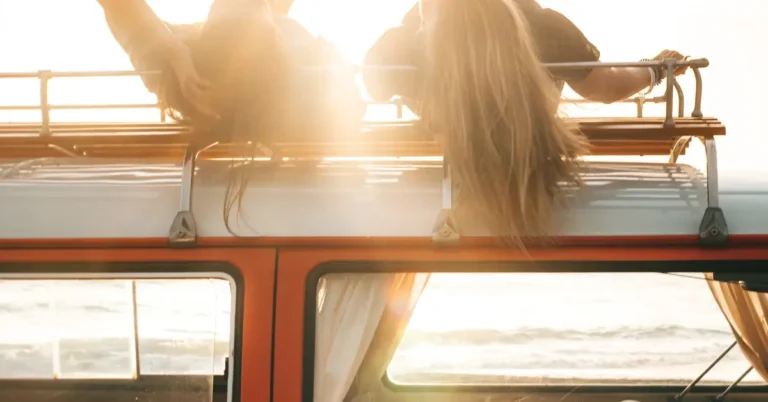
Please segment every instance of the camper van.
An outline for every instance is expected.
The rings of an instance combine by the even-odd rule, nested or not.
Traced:
[[[18,402],[152,401],[251,402],[582,401],[586,402],[763,401],[768,397],[765,381],[768,353],[765,309],[768,286],[761,275],[768,257],[768,187],[758,171],[743,173],[718,163],[716,142],[726,134],[725,124],[702,110],[702,71],[710,64],[705,58],[663,64],[670,69],[687,63],[698,84],[688,98],[672,76],[658,97],[632,97],[640,116],[567,119],[587,136],[599,161],[584,160],[581,188],[565,189],[569,203],[558,212],[558,234],[544,243],[523,238],[524,247],[509,247],[483,226],[453,214],[455,189],[439,143],[420,134],[411,121],[369,122],[355,137],[274,144],[271,149],[252,147],[248,158],[231,157],[249,144],[194,145],[190,128],[168,121],[113,123],[55,121],[50,114],[59,109],[116,109],[143,105],[54,105],[45,94],[50,80],[137,75],[133,72],[52,72],[0,74],[3,79],[36,79],[40,82],[41,105],[3,106],[3,110],[35,109],[40,122],[0,124],[0,400]],[[226,198],[229,169],[254,169],[241,203]],[[654,102],[665,105],[663,116],[642,116],[643,106]],[[681,162],[680,158],[695,149],[704,156],[701,166]],[[627,157],[666,157],[664,162],[628,161]]]

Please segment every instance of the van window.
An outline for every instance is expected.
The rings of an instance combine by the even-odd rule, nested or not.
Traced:
[[[678,392],[699,375],[736,341],[703,276],[700,272],[675,274],[648,272],[585,272],[587,265],[562,262],[536,273],[498,272],[525,269],[512,264],[496,264],[489,273],[483,273],[483,264],[464,264],[468,273],[441,273],[439,263],[431,266],[432,273],[399,272],[396,264],[371,266],[380,272],[348,272],[344,266],[316,268],[318,273],[316,308],[314,349],[315,395],[380,393],[372,383],[384,373],[384,385],[405,392],[431,386],[502,386],[536,391],[540,387],[592,389],[608,386],[666,387],[667,392]],[[736,346],[698,384],[721,386],[733,383],[751,366]],[[751,371],[739,385],[764,385],[757,373]],[[346,371],[345,382],[323,373],[343,366]],[[588,268],[593,271],[628,270],[606,261],[603,268]],[[413,265],[403,264],[404,270],[413,271]],[[336,343],[343,333],[345,344]],[[456,266],[441,269],[460,271]]]
[[[695,378],[735,340],[728,325],[701,274],[621,273],[514,273],[452,274],[442,273],[432,275],[417,304],[411,320],[387,370],[388,379],[397,384],[458,384],[531,385],[618,384],[651,385],[687,384]],[[751,366],[736,347],[703,379],[702,384],[730,384]],[[760,376],[753,372],[741,384],[761,382]]]
[[[33,385],[41,400],[55,400],[55,396],[74,384],[85,399],[111,399],[128,394],[134,399],[141,400],[143,395],[154,395],[153,399],[211,401],[213,397],[230,398],[226,377],[230,351],[234,349],[233,339],[235,306],[234,282],[220,274],[175,273],[171,274],[145,275],[131,279],[122,274],[119,279],[87,279],[5,279],[0,275],[0,353],[0,400],[16,400]]]

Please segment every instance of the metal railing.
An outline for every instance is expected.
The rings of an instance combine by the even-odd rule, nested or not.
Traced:
[[[40,101],[38,105],[0,105],[0,111],[40,111],[40,136],[51,135],[51,112],[55,110],[95,110],[160,109],[160,122],[165,122],[167,118],[160,103],[92,104],[50,104],[49,99],[49,85],[52,79],[75,78],[111,78],[148,76],[162,74],[158,71],[84,71],[56,72],[48,70],[35,72],[0,73],[0,79],[39,79],[39,97]],[[678,97],[677,117],[684,117],[684,92],[672,73],[676,67],[687,66],[693,70],[696,80],[696,91],[693,117],[701,117],[701,95],[702,87],[699,69],[709,66],[708,59],[694,59],[690,60],[668,60],[664,61],[603,63],[597,62],[544,64],[547,68],[570,69],[624,67],[663,67],[667,70],[666,90],[664,95],[649,98],[642,95],[619,101],[615,103],[631,103],[636,105],[637,117],[643,117],[643,107],[649,103],[666,103],[666,109],[664,125],[668,127],[674,126],[674,94]],[[375,66],[350,67],[351,72],[360,73],[369,70],[387,71],[392,74],[411,74],[417,71],[417,67],[379,65]],[[392,105],[397,107],[397,119],[403,119],[404,107],[402,101],[396,100],[392,102],[367,102],[368,105]],[[301,67],[305,72],[338,70],[340,68],[310,67]],[[564,99],[563,103],[583,104],[596,102],[585,99]]]
[[[696,82],[694,105],[692,117],[701,119],[702,85],[701,69],[709,66],[708,59],[694,59],[680,60],[668,59],[659,61],[621,62],[616,63],[584,62],[546,64],[544,67],[569,70],[591,68],[631,67],[646,68],[663,68],[666,72],[666,87],[663,96],[651,98],[641,96],[622,101],[636,104],[638,117],[642,117],[645,103],[665,103],[664,128],[674,128],[675,121],[674,95],[678,95],[677,117],[684,117],[684,94],[673,72],[679,67],[688,67],[693,71]],[[87,78],[141,76],[159,74],[159,72],[142,71],[63,72],[42,71],[35,73],[10,73],[0,74],[0,79],[39,79],[40,104],[36,106],[0,106],[0,110],[41,110],[41,136],[51,136],[50,110],[76,109],[159,108],[158,104],[112,105],[51,105],[48,100],[49,80],[63,78]],[[699,239],[702,245],[722,245],[728,241],[728,231],[723,212],[719,209],[716,146],[714,137],[700,138],[705,145],[707,160],[707,184],[708,206],[701,222]],[[169,231],[169,241],[174,246],[194,246],[196,242],[196,228],[191,203],[196,159],[202,149],[190,144],[184,157],[179,210]],[[442,208],[433,230],[433,239],[438,242],[455,241],[461,237],[452,213],[454,198],[449,162],[443,158]],[[349,72],[358,73],[368,70],[386,71],[392,74],[412,74],[418,70],[413,66],[377,65],[379,66],[351,67]],[[692,137],[683,137],[676,142],[669,161],[673,163]],[[323,67],[311,68],[299,68],[306,72],[340,70],[336,67],[328,68]],[[402,103],[394,103],[398,108],[398,117],[402,117],[403,109]],[[575,103],[587,103],[587,100],[569,100]]]

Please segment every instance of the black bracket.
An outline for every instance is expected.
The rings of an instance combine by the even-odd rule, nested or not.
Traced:
[[[442,208],[433,226],[432,237],[434,243],[441,244],[450,244],[458,242],[461,238],[458,222],[455,217],[453,208],[454,200],[453,184],[452,180],[450,167],[447,156],[444,155],[443,164],[443,176],[441,186],[441,200]]]
[[[728,245],[729,241],[729,233],[724,214],[721,208],[717,207],[707,207],[701,222],[699,229],[699,245],[705,247],[722,247]]]
[[[197,238],[196,227],[194,216],[191,211],[179,211],[175,217],[169,232],[169,242],[172,247],[186,248],[195,246]]]
[[[194,177],[197,158],[201,152],[217,144],[216,142],[200,149],[195,143],[190,143],[185,153],[182,166],[182,173],[180,187],[180,206],[169,230],[168,240],[171,247],[187,248],[196,246],[197,236],[196,224],[192,210],[192,196],[194,185]]]

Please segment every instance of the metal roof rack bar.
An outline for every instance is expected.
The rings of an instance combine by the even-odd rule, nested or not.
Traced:
[[[734,341],[731,345],[726,348],[710,365],[701,372],[699,376],[687,385],[686,388],[672,398],[671,399],[672,402],[677,402],[682,400],[685,396],[691,392],[694,388],[703,378],[707,374],[736,346],[738,342]]]
[[[665,148],[671,163],[675,163],[694,136],[685,133],[697,132],[696,136],[704,143],[707,155],[707,183],[708,205],[700,226],[700,244],[706,246],[726,244],[728,239],[728,230],[723,213],[719,207],[718,190],[717,153],[714,135],[724,134],[724,128],[714,118],[698,121],[676,120],[685,116],[684,93],[673,73],[677,67],[688,66],[693,70],[696,82],[696,90],[692,115],[693,119],[701,119],[702,85],[700,69],[710,66],[707,59],[678,60],[668,59],[655,61],[608,63],[600,62],[582,62],[545,64],[549,68],[568,69],[622,67],[661,67],[667,71],[666,88],[663,96],[648,98],[641,95],[620,102],[637,104],[637,117],[643,117],[643,108],[646,103],[665,103],[665,116],[647,136],[641,135],[652,128],[648,120],[637,122],[606,121],[586,124],[596,124],[600,130],[596,131],[594,140],[610,143],[623,140],[636,141],[634,148],[644,153],[655,145],[649,144],[655,142],[674,141],[672,148]],[[41,110],[41,123],[39,128],[15,126],[0,131],[0,140],[3,132],[13,134],[5,139],[16,146],[35,143],[33,133],[38,130],[38,137],[48,137],[52,142],[47,146],[69,156],[86,155],[71,138],[89,138],[79,134],[96,133],[103,139],[114,134],[116,138],[123,134],[148,134],[141,139],[142,143],[160,145],[169,141],[176,146],[188,142],[184,157],[180,208],[169,231],[169,242],[175,246],[187,246],[195,244],[197,234],[191,206],[195,164],[200,153],[217,144],[199,148],[184,137],[173,137],[178,133],[189,132],[189,128],[173,124],[146,124],[124,129],[107,125],[55,125],[56,129],[70,135],[57,136],[52,130],[50,110],[160,108],[159,104],[89,105],[51,105],[48,101],[48,85],[50,80],[56,78],[126,77],[159,74],[155,71],[133,71],[65,72],[40,71],[36,73],[0,73],[0,79],[36,78],[40,80],[40,104],[36,106],[0,106],[0,110]],[[436,242],[451,242],[459,239],[460,235],[453,212],[454,192],[449,163],[443,154],[442,209],[434,225],[433,238]],[[377,66],[350,67],[354,73],[367,70],[386,70],[395,73],[410,73],[418,69],[413,66]],[[343,69],[348,67],[300,67],[307,73]],[[314,145],[300,144],[287,144],[289,149],[300,153]],[[397,106],[397,118],[403,117],[403,103],[397,101],[384,103]],[[680,122],[682,136],[674,142],[676,132],[666,131],[675,127]],[[275,152],[282,155],[284,144],[277,144]],[[677,113],[675,117],[674,96],[678,97]],[[113,146],[124,139],[105,141]],[[587,103],[587,100],[565,100],[574,103]],[[622,145],[610,145],[610,150]]]
[[[729,240],[729,232],[727,223],[723,212],[719,205],[719,178],[716,139],[711,137],[697,137],[704,144],[706,155],[707,189],[707,207],[702,218],[699,229],[699,244],[704,247],[713,247],[727,245]],[[694,108],[691,115],[694,119],[703,117],[702,108],[703,83],[700,68],[708,66],[708,63],[704,64],[695,63],[690,65],[695,77],[696,86]],[[678,139],[671,151],[669,162],[676,163],[681,152],[690,142],[694,137],[686,136]],[[671,94],[676,80],[671,72],[676,68],[668,59],[666,65],[668,78],[667,83],[667,95]],[[667,114],[672,106],[667,102]]]
[[[460,240],[460,231],[453,211],[453,207],[455,194],[451,174],[450,164],[447,157],[444,154],[442,167],[443,175],[441,186],[441,209],[434,223],[432,237],[434,242],[439,243],[453,243]]]
[[[0,79],[32,79],[36,78],[40,80],[40,105],[35,107],[25,106],[0,106],[0,110],[19,110],[40,109],[42,126],[40,132],[43,136],[50,135],[50,112],[54,109],[98,109],[111,108],[112,105],[77,105],[73,106],[59,105],[50,105],[48,101],[49,83],[51,79],[62,78],[132,77],[161,74],[159,71],[85,71],[55,72],[47,70],[31,73],[16,72],[12,73],[0,73]],[[676,89],[679,96],[683,92],[676,83],[673,72],[676,67],[688,66],[693,69],[696,80],[696,91],[694,111],[694,117],[701,117],[701,76],[698,69],[709,66],[709,60],[703,59],[674,60],[630,62],[589,62],[555,63],[544,64],[547,68],[569,69],[592,68],[627,67],[664,67],[667,71],[667,89],[664,97],[653,102],[666,102],[665,127],[674,127],[674,103],[672,95]],[[350,69],[355,72],[360,72],[366,70],[386,70],[394,73],[401,72],[409,73],[418,70],[413,66],[377,65],[368,66],[334,67],[302,67],[298,69],[308,72],[315,71],[321,72],[342,69]],[[151,105],[120,105],[119,108],[138,108]],[[645,103],[643,97],[629,101],[636,103],[640,102]],[[402,104],[398,109],[398,114],[402,114]],[[157,104],[151,106],[159,107]]]
[[[708,204],[702,219],[699,229],[699,245],[706,247],[726,246],[729,241],[729,232],[727,223],[723,212],[719,205],[719,186],[717,153],[716,142],[715,138],[700,138],[704,143],[706,152],[707,168],[707,198]]]
[[[196,224],[192,210],[192,200],[194,184],[194,177],[197,159],[200,153],[216,144],[216,143],[200,148],[195,142],[191,142],[188,146],[183,160],[180,192],[180,207],[170,227],[168,240],[171,246],[180,247],[195,247],[197,238],[197,231]]]
[[[755,366],[749,366],[742,374],[721,393],[716,396],[711,400],[714,402],[719,402],[723,401],[728,394],[752,371]]]

